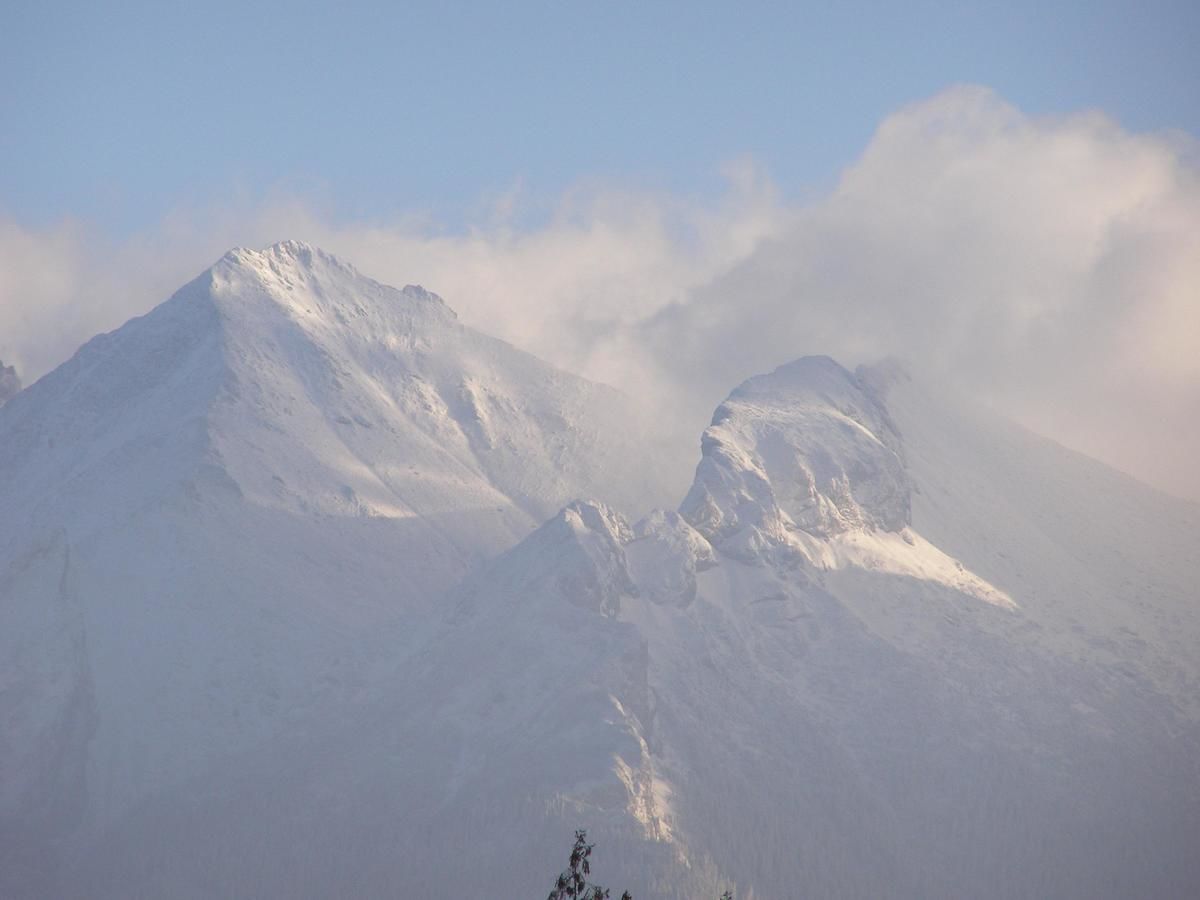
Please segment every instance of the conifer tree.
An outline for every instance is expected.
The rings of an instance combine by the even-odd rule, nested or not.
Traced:
[[[610,890],[597,885],[588,883],[587,878],[590,874],[590,859],[594,846],[586,841],[586,830],[580,829],[575,832],[575,840],[570,857],[568,868],[557,878],[554,889],[548,896],[548,900],[610,900]],[[732,892],[727,890],[721,894],[720,900],[734,900]],[[627,890],[621,894],[620,900],[632,900],[632,895]]]
[[[587,878],[590,874],[590,857],[595,845],[586,842],[586,830],[580,829],[575,832],[575,840],[570,857],[568,869],[559,875],[554,888],[549,895],[548,900],[609,900],[610,890],[587,882]],[[631,894],[627,891],[621,895],[621,900],[632,900]]]

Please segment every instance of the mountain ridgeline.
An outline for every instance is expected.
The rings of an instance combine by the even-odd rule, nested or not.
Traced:
[[[803,358],[735,387],[704,432],[692,487],[673,497],[672,456],[634,403],[464,326],[441,299],[418,287],[386,288],[315,248],[291,241],[260,251],[235,250],[154,311],[93,342],[0,408],[0,896],[18,898],[544,896],[566,835],[582,827],[604,848],[604,878],[643,899],[738,897],[1176,898],[1200,893],[1200,554],[1200,511],[923,384],[892,362],[851,372],[828,358]]]

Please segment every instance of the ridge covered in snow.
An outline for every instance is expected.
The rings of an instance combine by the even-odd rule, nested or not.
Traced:
[[[694,482],[676,511],[666,507],[655,449],[620,394],[575,378],[463,326],[433,293],[385,288],[318,250],[292,241],[261,251],[235,250],[157,310],[94,342],[0,410],[0,507],[18,514],[0,518],[0,892],[8,896],[390,896],[535,895],[546,890],[572,829],[585,826],[604,849],[605,879],[646,898],[831,896],[1116,898],[1190,896],[1200,884],[1193,843],[1200,817],[1199,511],[919,383],[894,363],[850,372],[828,358],[803,358],[735,388],[704,431]]]

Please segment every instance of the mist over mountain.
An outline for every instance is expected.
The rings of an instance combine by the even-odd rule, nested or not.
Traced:
[[[262,251],[234,250],[152,312],[92,342],[0,408],[0,895],[18,897],[540,896],[550,885],[570,830],[584,826],[602,846],[606,877],[644,899],[716,896],[728,886],[744,897],[1186,897],[1200,890],[1194,838],[1200,833],[1200,507],[1171,498],[914,377],[893,361],[851,372],[827,357],[805,357],[735,386],[702,435],[690,488],[676,448],[639,404],[462,325],[442,299],[420,287],[387,288],[313,246],[287,241]]]

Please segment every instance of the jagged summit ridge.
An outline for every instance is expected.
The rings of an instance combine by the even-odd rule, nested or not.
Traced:
[[[331,273],[341,273],[344,277],[369,282],[389,292],[399,293],[411,298],[445,305],[444,298],[418,284],[409,284],[399,289],[380,283],[364,275],[350,262],[335,254],[301,240],[286,239],[261,249],[242,247],[232,248],[213,266],[213,270],[226,269],[237,269],[271,275],[283,279],[297,277],[315,279]]]
[[[744,382],[720,405],[702,439],[702,457],[692,489],[679,509],[686,520],[716,545],[735,556],[756,556],[770,547],[786,547],[802,534],[822,539],[851,530],[899,532],[910,523],[910,498],[899,438],[881,403],[861,380],[827,357],[806,357]]]
[[[284,240],[260,249],[238,246],[228,251],[177,294],[194,297],[198,294],[228,293],[227,288],[234,285],[244,287],[255,282],[262,291],[275,294],[277,300],[308,287],[314,287],[317,293],[332,292],[325,300],[348,302],[350,306],[368,304],[387,297],[424,301],[440,306],[447,306],[442,298],[422,286],[410,284],[400,289],[377,281],[364,274],[350,262],[319,247],[297,240]],[[355,286],[358,302],[347,296],[350,282]],[[253,298],[252,294],[245,294],[240,298],[244,302]]]
[[[458,318],[441,297],[419,285],[407,285],[401,290],[382,284],[364,275],[348,262],[335,255],[301,241],[286,240],[260,250],[239,247],[229,251],[200,278],[215,298],[230,296],[243,304],[260,293],[285,305],[300,301],[309,315],[324,313],[333,316],[342,324],[361,315],[376,302],[385,308],[391,305],[413,312],[418,310],[452,318]]]

